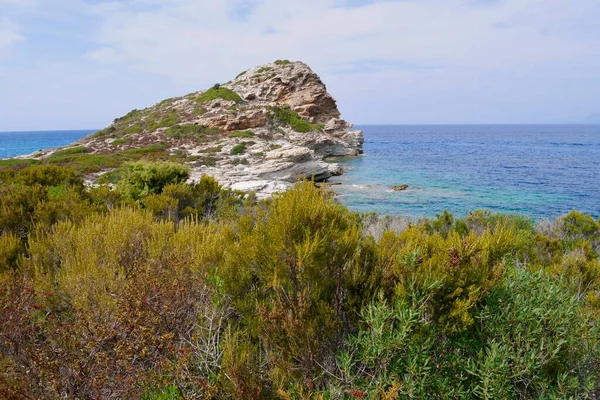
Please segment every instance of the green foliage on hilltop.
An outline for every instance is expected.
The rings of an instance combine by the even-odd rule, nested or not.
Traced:
[[[524,217],[476,211],[461,219],[445,211],[435,219],[393,225],[389,220],[376,236],[379,220],[353,213],[333,200],[331,194],[306,181],[270,200],[255,203],[221,187],[209,176],[185,185],[188,171],[179,165],[166,163],[137,163],[124,165],[117,187],[86,188],[74,170],[54,165],[38,165],[2,170],[0,190],[0,398],[105,398],[177,399],[181,398],[308,399],[541,399],[595,398],[600,390],[600,222],[575,211],[552,222],[536,222]]]
[[[219,85],[215,85],[210,89],[206,91],[196,98],[197,103],[202,103],[218,99],[221,99],[238,103],[243,102],[240,96],[232,90],[225,87]]]
[[[268,119],[271,124],[287,126],[298,132],[305,133],[313,131],[322,131],[321,127],[317,124],[313,124],[301,118],[299,114],[292,110],[289,106],[283,107],[271,106],[273,107],[269,107]]]

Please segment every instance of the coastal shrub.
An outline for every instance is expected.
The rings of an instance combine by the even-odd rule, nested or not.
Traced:
[[[4,272],[17,269],[17,263],[19,255],[23,253],[24,248],[22,240],[18,236],[13,233],[0,234],[0,274]]]
[[[149,194],[160,193],[166,185],[185,182],[189,176],[189,168],[181,164],[169,162],[135,162],[124,165],[122,179],[117,185],[122,194],[126,197],[137,200]]]
[[[236,93],[232,90],[221,86],[216,85],[203,93],[196,98],[196,102],[202,103],[218,99],[222,99],[228,101],[233,101],[237,103],[241,103],[242,101],[241,97]]]
[[[232,305],[242,317],[241,323],[255,341],[259,340],[266,353],[268,367],[275,385],[282,388],[291,382],[303,382],[307,379],[318,381],[320,366],[332,362],[344,332],[350,325],[355,316],[353,309],[355,291],[361,281],[369,276],[370,270],[361,253],[361,239],[360,230],[353,215],[341,206],[331,201],[327,193],[315,188],[312,183],[306,182],[275,199],[266,210],[256,210],[255,217],[241,219],[235,240],[239,244],[231,248],[226,263],[219,268],[219,276],[223,279],[224,289],[232,300]],[[362,294],[369,293],[365,287]]]
[[[116,139],[111,142],[111,145],[116,146],[118,146],[130,143],[130,140],[128,139]]]
[[[84,146],[75,146],[77,147],[73,147],[55,151],[52,155],[60,156],[76,154],[85,153],[89,152],[88,148]]]
[[[230,154],[234,155],[238,155],[243,153],[244,152],[246,148],[246,144],[245,143],[241,143],[236,145],[231,149]]]
[[[473,313],[480,302],[485,296],[498,282],[503,271],[514,256],[513,244],[516,238],[515,230],[502,224],[491,230],[487,230],[478,236],[474,231],[464,236],[455,231],[448,232],[446,236],[438,232],[430,233],[427,225],[411,227],[397,235],[387,231],[379,242],[380,260],[379,266],[383,287],[391,299],[406,296],[417,288],[420,293],[428,293],[430,297],[426,305],[428,314],[440,327],[442,331],[449,333],[458,333],[470,329],[474,324]]]
[[[291,61],[290,61],[286,59],[282,60],[276,60],[274,63],[277,65],[287,65],[291,64]]]
[[[236,131],[228,135],[229,138],[248,138],[253,137],[255,136],[254,132],[253,132],[249,130],[244,130],[246,131]]]
[[[563,239],[571,243],[581,239],[587,240],[600,237],[600,228],[594,219],[590,216],[574,210],[558,219],[557,223],[559,231]]]
[[[3,170],[0,188],[0,398],[251,398],[317,399],[502,398],[594,398],[600,390],[600,269],[596,232],[585,215],[579,213],[560,218],[548,229],[535,228],[528,218],[475,211],[463,219],[446,212],[431,220],[383,218],[373,215],[357,215],[335,201],[331,193],[306,181],[268,200],[258,202],[255,196],[223,189],[214,178],[203,177],[195,184],[184,183],[188,169],[175,163],[137,162],[117,169],[118,186],[85,187],[76,170],[46,163]],[[164,147],[157,146],[113,154],[117,162],[136,157],[164,157]],[[63,157],[77,159],[96,155],[83,152]]]
[[[298,113],[292,110],[289,106],[281,107],[271,106],[273,107],[269,107],[268,118],[270,123],[288,126],[297,132],[305,133],[313,131],[319,131],[320,129],[318,125],[309,122],[301,118]]]
[[[176,125],[169,127],[166,131],[166,135],[175,139],[186,139],[190,138],[198,140],[205,140],[211,136],[219,134],[220,130],[217,128],[213,128],[202,125],[192,124],[182,124],[180,125]]]
[[[79,187],[83,187],[83,181],[73,168],[67,168],[54,165],[37,165],[20,170],[15,174],[13,182],[18,184],[31,185],[38,184],[44,186],[48,186],[67,185]]]
[[[587,319],[576,297],[542,273],[510,268],[506,273],[504,280],[489,293],[484,306],[474,314],[480,328],[467,336],[440,337],[436,325],[426,316],[426,294],[412,293],[410,302],[400,299],[391,304],[382,298],[367,304],[361,312],[361,327],[357,334],[350,336],[347,341],[347,348],[338,358],[339,377],[343,392],[356,394],[360,398],[378,398],[384,394],[393,394],[393,398],[519,398],[526,399],[549,398],[587,398],[598,386],[598,377],[590,376],[586,369],[591,365],[597,366],[599,351],[598,324]]]

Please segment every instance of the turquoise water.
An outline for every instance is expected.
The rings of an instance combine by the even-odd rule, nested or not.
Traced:
[[[66,145],[78,140],[97,130],[78,130],[76,131],[45,131],[23,132],[0,132],[0,158],[6,158],[33,153],[36,151]]]
[[[600,125],[422,125],[418,126],[359,126],[365,133],[365,156],[338,161],[348,169],[345,175],[332,179],[343,184],[335,187],[341,202],[356,211],[413,216],[434,216],[446,209],[462,216],[474,209],[486,209],[498,212],[521,213],[537,218],[554,217],[576,208],[597,217],[600,213]],[[411,188],[403,192],[393,192],[390,186],[407,183]]]
[[[575,208],[598,217],[600,213],[600,125],[420,125],[416,126],[358,126],[365,131],[365,153],[362,157],[339,160],[348,169],[345,175],[332,179],[343,184],[335,188],[344,204],[355,211],[414,216],[432,216],[447,209],[461,216],[474,209],[488,209],[493,211],[523,213],[537,218],[558,216]],[[69,144],[90,134],[93,130],[76,131],[14,132],[0,133],[0,158],[32,153],[38,150]],[[405,192],[393,192],[390,187],[397,184],[407,184],[411,187]]]

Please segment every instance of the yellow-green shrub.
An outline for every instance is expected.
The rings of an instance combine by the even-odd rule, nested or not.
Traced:
[[[499,224],[494,230],[487,230],[479,235],[472,231],[464,238],[454,231],[448,232],[446,239],[439,233],[430,234],[425,227],[412,227],[397,236],[389,232],[383,236],[379,244],[380,254],[380,266],[382,277],[382,287],[389,295],[402,297],[416,290],[421,293],[428,293],[430,297],[427,306],[434,321],[442,326],[444,331],[450,333],[463,331],[473,324],[472,309],[497,282],[508,260],[513,254],[513,247],[516,239],[515,230]]]

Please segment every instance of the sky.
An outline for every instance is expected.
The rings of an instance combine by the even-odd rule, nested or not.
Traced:
[[[245,69],[281,58],[306,62],[320,75],[337,102],[345,120],[357,124],[532,123],[558,123],[581,122],[600,110],[600,0],[171,0],[0,0],[0,131],[102,128],[131,109],[147,107],[166,98],[182,95],[228,81]]]

